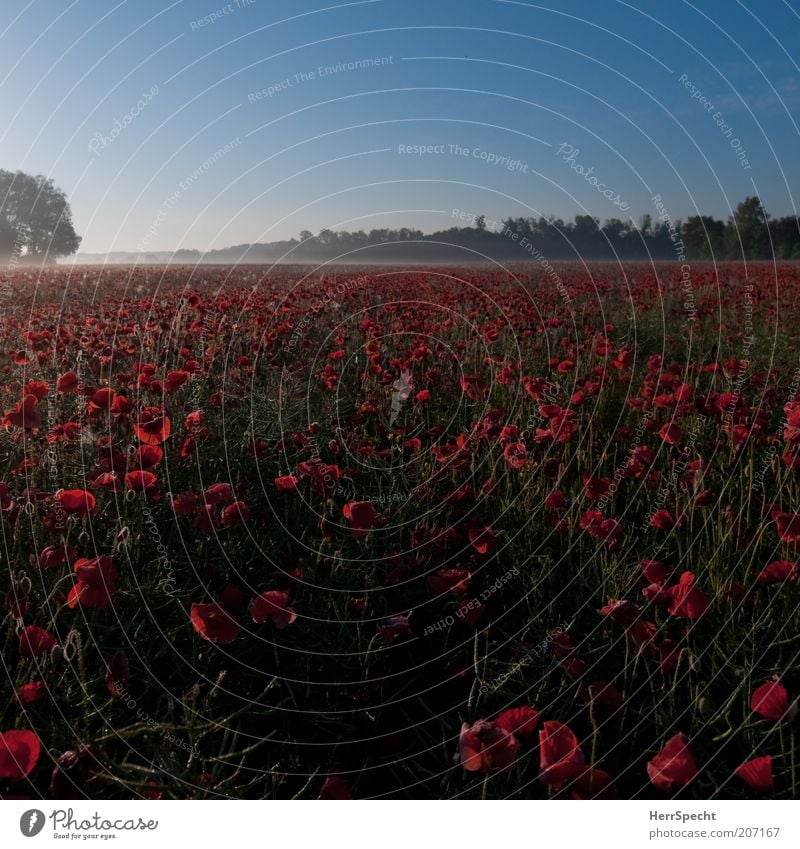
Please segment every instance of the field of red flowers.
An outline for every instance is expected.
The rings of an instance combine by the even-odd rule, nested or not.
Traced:
[[[800,455],[800,267],[765,265],[425,269],[92,268],[0,273],[0,414],[0,567],[2,690],[0,701],[0,797],[95,798],[713,798],[798,796]]]

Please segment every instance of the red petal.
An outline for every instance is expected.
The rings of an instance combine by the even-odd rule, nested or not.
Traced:
[[[688,746],[688,738],[679,732],[669,740],[661,751],[650,760],[647,766],[647,772],[652,784],[664,792],[673,792],[689,784],[697,776],[697,768]]]
[[[19,781],[28,776],[35,766],[40,755],[41,745],[38,736],[29,730],[11,730],[0,733],[0,780]]]
[[[777,681],[770,681],[761,685],[752,693],[750,706],[752,710],[764,719],[777,722],[788,712],[788,697],[786,689]]]
[[[772,792],[774,785],[772,763],[771,756],[767,755],[753,759],[742,764],[735,770],[734,774],[743,781],[751,788],[761,793],[767,793]]]

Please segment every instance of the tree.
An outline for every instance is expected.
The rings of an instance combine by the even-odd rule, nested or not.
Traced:
[[[589,215],[585,215],[577,214],[574,219],[574,228],[576,233],[585,236],[595,236],[599,230],[600,224],[599,220]]]
[[[722,259],[724,255],[725,243],[725,227],[724,223],[709,216],[691,216],[684,223],[681,234],[687,256],[693,259]]]
[[[70,206],[63,191],[55,186],[52,180],[41,175],[32,176],[19,171],[14,173],[0,169],[0,256],[21,258],[25,261],[54,261],[56,257],[73,254],[78,248],[81,240],[75,233]]]
[[[800,219],[793,216],[788,216],[773,220],[769,222],[770,231],[775,249],[776,257],[783,259],[796,259],[800,253]]]
[[[767,259],[771,256],[769,233],[767,222],[768,216],[759,198],[755,196],[747,198],[738,205],[729,221],[726,236],[729,258],[734,259],[742,256],[746,259]]]
[[[605,235],[611,242],[615,242],[624,237],[627,233],[627,224],[618,218],[613,218],[606,221],[603,225],[602,230]]]

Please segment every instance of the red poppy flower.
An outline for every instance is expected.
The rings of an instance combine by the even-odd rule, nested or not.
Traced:
[[[798,579],[798,565],[790,561],[778,560],[770,563],[758,574],[757,579],[758,583],[765,585],[795,581]]]
[[[72,490],[61,490],[56,493],[56,500],[64,511],[69,514],[80,516],[85,516],[94,512],[96,505],[96,499],[91,493],[80,489],[74,489]]]
[[[209,505],[219,505],[231,500],[234,496],[233,489],[230,483],[226,483],[222,482],[211,485],[205,490],[202,497],[204,502]]]
[[[527,454],[525,445],[521,442],[514,442],[506,445],[503,452],[505,460],[509,466],[514,469],[519,469],[524,467],[527,462]]]
[[[608,603],[600,609],[601,614],[610,618],[619,625],[624,628],[630,628],[639,616],[641,611],[638,606],[627,600],[609,598]]]
[[[666,562],[648,559],[640,561],[640,567],[644,576],[650,584],[662,587],[666,584],[673,570]]]
[[[679,648],[679,644],[674,640],[670,638],[666,638],[658,645],[659,659],[659,669],[662,675],[667,675],[673,671],[676,667],[682,650]]]
[[[674,423],[666,423],[659,431],[659,435],[666,444],[673,445],[678,445],[683,439],[684,434],[681,428]]]
[[[661,751],[648,762],[647,772],[652,784],[660,790],[669,793],[679,790],[693,781],[697,775],[698,770],[688,746],[689,741],[685,734],[678,733],[669,740]]]
[[[590,683],[586,689],[586,693],[591,701],[605,706],[612,710],[617,710],[623,705],[624,701],[623,697],[616,685],[611,682],[601,680]]]
[[[11,730],[0,733],[0,781],[20,781],[27,777],[35,767],[40,755],[41,746],[38,736],[33,732],[26,730]]]
[[[344,517],[349,523],[351,535],[357,538],[365,537],[374,525],[375,517],[374,504],[370,501],[360,501],[358,502],[351,502],[344,505],[343,510]]]
[[[330,495],[336,488],[340,475],[340,471],[337,465],[328,465],[322,462],[317,457],[312,460],[302,462],[298,464],[298,470],[303,477],[312,481],[312,488],[316,495]]]
[[[108,663],[105,679],[105,686],[110,695],[114,697],[121,697],[126,691],[130,681],[130,668],[128,658],[124,650],[119,650],[113,656]]]
[[[249,520],[250,516],[249,508],[245,502],[238,500],[223,509],[220,515],[220,522],[223,527],[233,527]]]
[[[189,433],[195,433],[203,424],[203,411],[194,411],[187,414],[187,415],[184,421],[184,428]]]
[[[789,708],[787,691],[778,680],[765,682],[753,691],[750,704],[751,710],[766,720],[776,722],[782,720]]]
[[[494,721],[496,726],[514,735],[525,743],[532,737],[540,722],[540,712],[528,706],[521,706],[503,711]]]
[[[440,595],[450,592],[456,595],[462,595],[468,589],[471,579],[471,571],[464,569],[445,569],[434,573],[428,576],[427,580],[428,584],[433,592]]]
[[[77,552],[73,547],[69,546],[60,545],[58,546],[49,546],[43,549],[40,554],[37,562],[38,568],[43,569],[52,568],[67,563],[75,557]]]
[[[164,380],[164,389],[169,393],[174,393],[189,380],[191,376],[189,371],[177,370],[168,372],[165,382]]]
[[[141,445],[136,451],[134,455],[134,461],[139,468],[144,469],[151,469],[157,465],[163,458],[164,454],[163,450],[159,446],[151,445]]]
[[[459,753],[462,766],[468,772],[479,772],[486,773],[493,767],[505,772],[512,768],[517,758],[519,744],[514,734],[486,720],[479,720],[472,725],[463,722],[459,738]]]
[[[562,664],[567,672],[574,680],[578,680],[585,674],[587,666],[586,661],[580,658],[575,657],[573,658],[568,658],[562,661]]]
[[[262,593],[253,600],[250,605],[250,614],[253,622],[259,624],[270,619],[277,629],[284,629],[296,621],[297,615],[294,609],[288,606],[289,597],[287,592],[276,590],[270,590]]]
[[[793,543],[800,541],[800,514],[793,514],[782,512],[775,512],[774,517],[779,538],[784,542]]]
[[[40,401],[45,398],[49,390],[49,386],[46,382],[31,380],[26,383],[24,391],[24,395],[33,395]]]
[[[49,431],[46,438],[49,443],[65,443],[76,442],[83,431],[83,425],[77,422],[70,421],[63,424],[57,425]]]
[[[45,653],[49,652],[57,643],[55,637],[49,632],[34,625],[29,625],[23,629],[20,635],[19,642],[19,651],[21,656],[28,659],[31,659]]]
[[[586,766],[571,780],[569,798],[573,800],[600,799],[619,799],[610,774],[601,769]]]
[[[186,491],[172,497],[172,506],[176,515],[188,516],[193,515],[197,507],[198,496],[194,492]]]
[[[108,413],[111,409],[116,398],[116,394],[112,388],[105,387],[96,390],[89,396],[88,407],[89,414],[94,416],[100,413]]]
[[[134,492],[140,492],[144,493],[147,499],[155,501],[160,499],[160,493],[158,487],[158,480],[155,474],[149,471],[138,470],[129,472],[125,476],[125,485],[128,490]]]
[[[197,510],[197,514],[193,522],[193,527],[205,534],[211,535],[216,533],[221,527],[221,523],[214,506],[206,504],[202,504]]]
[[[352,795],[350,789],[344,780],[339,776],[334,776],[327,777],[323,784],[318,798],[321,800],[352,800]]]
[[[582,477],[585,495],[590,499],[597,500],[601,499],[607,496],[611,483],[608,477],[595,477],[585,472]]]
[[[650,525],[658,530],[667,531],[671,531],[675,526],[675,520],[669,510],[663,508],[656,511],[652,516],[650,520]]]
[[[556,489],[548,494],[544,501],[545,506],[549,509],[556,510],[563,509],[567,504],[566,498],[560,490]]]
[[[774,787],[772,760],[771,755],[755,758],[742,764],[734,770],[735,775],[743,781],[752,789],[764,794],[772,792]]]
[[[584,754],[575,735],[569,727],[557,721],[552,720],[545,722],[539,733],[540,761],[539,779],[543,784],[559,786],[568,780],[572,779],[581,772],[585,762]]]
[[[462,375],[460,382],[460,386],[469,399],[476,402],[489,393],[484,385],[480,374],[472,374],[470,375]]]
[[[385,623],[382,623],[377,626],[378,633],[382,640],[386,644],[390,644],[399,638],[410,636],[412,632],[410,623],[408,617],[404,615],[396,615],[388,618]]]
[[[287,492],[292,491],[297,488],[298,478],[293,475],[278,476],[274,480],[275,485],[279,492]]]
[[[45,683],[41,681],[37,681],[24,684],[16,690],[17,697],[23,706],[31,706],[44,700],[47,695],[47,687]]]
[[[695,586],[695,575],[689,571],[682,573],[677,586],[671,588],[672,592],[672,603],[668,609],[669,614],[677,617],[691,619],[699,619],[707,613],[711,606],[711,599]]]
[[[143,409],[133,426],[134,432],[139,440],[145,444],[156,445],[163,443],[169,437],[171,430],[171,422],[162,408],[153,406]]]
[[[7,426],[12,426],[27,429],[38,429],[41,425],[42,418],[40,413],[36,410],[39,400],[36,396],[31,394],[26,396],[14,409],[5,411],[5,422]]]
[[[238,637],[241,631],[241,627],[221,605],[214,603],[194,603],[191,607],[190,616],[191,622],[196,632],[205,640],[219,644],[230,644]]]
[[[56,383],[56,388],[59,393],[64,394],[73,392],[77,389],[79,382],[77,374],[73,371],[68,371],[59,377]]]
[[[579,521],[579,527],[585,530],[589,535],[598,540],[603,541],[610,547],[614,545],[616,537],[620,534],[622,530],[617,520],[612,518],[604,519],[601,511],[594,509],[589,509],[581,517]]]
[[[110,556],[99,556],[91,559],[82,558],[76,561],[74,569],[77,582],[70,591],[67,598],[67,603],[70,608],[75,608],[78,604],[88,608],[103,609],[109,605],[115,589],[118,573]]]
[[[113,400],[111,407],[111,414],[113,419],[118,422],[127,421],[133,408],[133,402],[124,395],[117,395]]]
[[[485,555],[494,549],[496,542],[496,537],[491,527],[487,525],[482,526],[472,525],[467,530],[467,535],[470,543],[478,554]]]

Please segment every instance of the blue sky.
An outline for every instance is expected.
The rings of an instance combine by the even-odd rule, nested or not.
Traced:
[[[0,167],[49,175],[69,194],[83,251],[204,248],[291,237],[304,230],[415,226],[428,231],[456,225],[452,209],[501,217],[590,214],[600,218],[656,215],[655,194],[674,219],[701,211],[724,219],[736,202],[757,191],[772,215],[796,213],[800,111],[800,0],[672,0],[561,0],[557,3],[430,0],[374,0],[346,3],[197,0],[178,2],[143,0],[22,0],[0,26]],[[407,152],[419,145],[433,147],[425,156]]]

